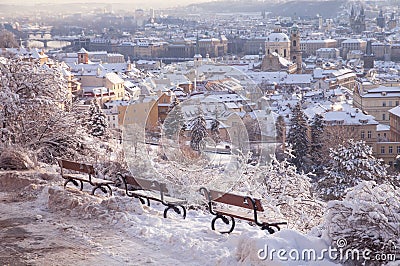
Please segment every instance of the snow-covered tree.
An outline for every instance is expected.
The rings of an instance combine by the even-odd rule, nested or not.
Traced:
[[[291,124],[287,140],[289,145],[291,145],[293,149],[294,156],[292,159],[293,164],[297,167],[298,170],[307,170],[309,165],[308,155],[309,155],[310,142],[308,134],[308,126],[306,118],[302,110],[300,103],[297,103],[292,110]]]
[[[328,203],[328,211],[325,222],[328,236],[336,248],[339,243],[343,250],[357,250],[361,252],[368,249],[370,250],[369,257],[374,258],[376,254],[398,254],[400,243],[400,192],[399,188],[386,183],[378,185],[373,181],[363,181],[353,188],[349,190],[342,201],[335,200]],[[361,255],[356,265],[364,263],[363,258]]]
[[[89,144],[84,140],[85,130],[81,125],[82,123],[73,112],[67,112],[65,107],[70,103],[68,96],[67,83],[63,78],[59,68],[55,66],[40,65],[38,61],[25,61],[18,59],[10,59],[0,58],[0,146],[9,146],[16,145],[22,148],[34,151],[37,155],[39,161],[53,161],[55,156],[74,157],[80,154],[88,152]]]
[[[15,38],[13,33],[9,31],[5,30],[1,30],[0,33],[0,48],[15,48],[19,46],[18,43]]]
[[[194,119],[191,125],[191,138],[190,145],[192,149],[196,151],[200,151],[200,147],[201,141],[205,138],[207,134],[206,129],[206,122],[203,116],[201,115]]]
[[[341,198],[345,193],[348,188],[353,187],[363,180],[369,181],[374,180],[380,182],[386,179],[387,175],[386,167],[381,160],[375,158],[372,154],[372,148],[363,141],[355,141],[350,138],[344,145],[340,145],[335,149],[331,149],[330,154],[331,159],[327,168],[325,176],[318,181],[318,185],[321,196],[328,199]]]
[[[163,133],[166,137],[170,139],[174,136],[177,137],[177,133],[178,133],[185,129],[185,119],[180,105],[178,101],[176,100],[171,104],[169,113],[165,120],[163,124]]]
[[[290,227],[305,232],[320,224],[324,214],[325,204],[315,198],[312,192],[312,186],[309,174],[299,173],[295,165],[291,163],[286,159],[279,161],[273,156],[271,162],[265,166],[257,166],[253,167],[249,166],[246,173],[242,179],[234,188],[245,193],[249,193],[264,200],[263,202],[275,213],[280,214],[282,218],[288,221]],[[288,157],[293,157],[292,152],[289,147],[286,151]]]
[[[91,135],[98,137],[104,136],[106,133],[108,128],[108,124],[107,117],[100,107],[100,106],[95,98],[91,102],[89,109],[89,119],[87,124]]]
[[[316,114],[313,119],[311,125],[311,143],[310,154],[312,158],[314,165],[314,167],[318,172],[321,171],[323,159],[322,148],[323,150],[324,136],[323,137],[324,123],[322,115]]]

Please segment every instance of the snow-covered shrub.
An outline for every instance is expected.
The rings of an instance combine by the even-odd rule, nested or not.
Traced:
[[[0,58],[0,126],[0,146],[19,146],[37,153],[38,161],[53,162],[55,157],[61,156],[70,158],[83,154],[88,154],[91,144],[85,140],[86,130],[81,127],[82,123],[73,112],[67,110],[73,110],[67,89],[67,81],[63,79],[60,69],[56,66],[40,65],[38,61],[25,61],[18,59],[10,59]]]
[[[386,167],[380,159],[376,159],[372,154],[372,148],[363,141],[355,141],[351,139],[344,144],[339,146],[335,149],[330,149],[330,155],[331,159],[326,171],[326,175],[319,180],[318,181],[318,190],[320,193],[322,198],[331,199],[341,198],[345,193],[348,188],[353,187],[363,180],[368,180],[382,181],[386,179],[387,174]]]
[[[344,249],[357,249],[361,251],[368,249],[373,253],[388,254],[393,254],[400,246],[400,189],[391,185],[386,183],[378,185],[373,181],[364,181],[348,191],[343,200],[336,200],[328,202],[328,210],[325,223],[328,235],[333,243],[341,239],[345,239],[346,244]]]
[[[248,169],[249,171],[235,188],[244,193],[249,193],[256,197],[260,198],[276,212],[281,214],[289,223],[289,227],[305,232],[320,224],[324,214],[325,204],[315,199],[312,190],[311,178],[309,174],[299,173],[295,165],[292,164],[286,159],[279,161],[273,156],[271,163],[262,167],[258,166]]]
[[[4,149],[0,150],[0,169],[19,170],[26,170],[33,169],[35,166],[35,160],[31,160],[32,156],[32,154],[28,154],[28,152],[22,150],[17,147],[9,147]]]

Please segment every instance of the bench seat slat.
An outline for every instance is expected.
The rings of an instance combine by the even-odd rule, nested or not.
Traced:
[[[212,201],[236,206],[243,208],[249,209],[253,209],[252,203],[248,201],[250,200],[245,201],[245,197],[243,196],[212,190],[209,191],[209,193]],[[257,211],[264,211],[264,210],[259,199],[252,199],[254,200]]]
[[[254,213],[252,212],[246,212],[238,210],[233,210],[216,208],[214,209],[216,213],[234,217],[235,218],[241,219],[249,221],[254,222]],[[257,212],[257,217],[259,222],[264,223],[270,224],[275,223],[282,223],[282,221],[281,220],[273,219],[271,219],[271,217],[264,216],[267,214],[263,213]]]
[[[130,191],[131,194],[141,197],[147,198],[151,200],[160,201],[161,201],[161,197],[160,193],[155,192],[151,191],[140,190],[136,190],[134,191]],[[186,203],[186,200],[178,199],[172,197],[166,196],[164,196],[164,202],[168,204],[182,204]]]
[[[78,180],[85,182],[89,182],[89,178],[87,175],[79,174],[65,174],[64,173],[63,178],[67,179],[71,179]],[[114,182],[110,180],[108,180],[97,178],[92,177],[91,180],[93,184],[113,184]]]

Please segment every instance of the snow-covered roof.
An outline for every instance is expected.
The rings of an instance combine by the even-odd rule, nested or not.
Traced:
[[[343,40],[342,44],[347,44],[362,43],[366,43],[366,41],[361,39],[348,39],[344,41]]]
[[[116,84],[124,83],[124,80],[120,78],[117,74],[113,73],[107,73],[105,76],[111,83]]]
[[[400,117],[400,106],[397,106],[393,108],[389,110],[388,111],[388,112],[398,117]]]
[[[279,32],[273,32],[267,36],[267,42],[283,42],[285,43],[290,42],[289,38],[285,33]]]
[[[370,115],[366,115],[359,111],[355,110],[351,111],[353,112],[339,111],[331,111],[324,113],[324,120],[328,123],[338,124],[345,125],[377,125],[379,124],[375,119],[374,117]]]
[[[379,87],[372,89],[368,90],[365,94],[361,95],[361,97],[366,98],[379,98],[396,97],[400,97],[400,87],[393,87],[379,86]]]

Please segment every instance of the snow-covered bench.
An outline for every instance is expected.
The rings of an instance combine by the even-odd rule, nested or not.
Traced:
[[[264,216],[264,210],[260,199],[256,199],[248,196],[244,196],[228,193],[212,190],[208,190],[203,187],[199,190],[206,198],[208,202],[208,207],[211,214],[215,216],[211,223],[212,230],[215,230],[215,224],[216,220],[221,219],[224,223],[228,225],[232,223],[229,231],[223,231],[219,233],[230,233],[234,230],[235,222],[234,218],[240,219],[252,222],[259,226],[262,230],[266,230],[271,234],[276,231],[280,231],[280,225],[286,225],[288,222],[272,222],[270,218]]]
[[[60,167],[61,171],[61,176],[66,180],[64,184],[64,189],[68,183],[71,183],[77,187],[79,187],[82,192],[83,188],[83,183],[88,183],[94,187],[91,192],[92,195],[94,195],[96,190],[99,189],[103,192],[108,193],[111,197],[112,191],[110,185],[115,183],[113,181],[97,178],[96,177],[96,172],[93,166],[88,164],[80,163],[72,161],[62,159],[58,159],[58,163]],[[66,173],[64,169],[69,170],[74,173]]]
[[[168,196],[168,190],[165,183],[161,183],[157,181],[144,179],[139,178],[128,175],[122,175],[121,173],[117,173],[117,177],[124,185],[126,195],[130,197],[138,198],[142,204],[145,204],[145,198],[149,207],[150,205],[150,199],[161,203],[166,207],[164,210],[164,218],[167,218],[167,213],[170,209],[174,210],[177,214],[181,214],[185,220],[186,216],[186,212],[185,205],[187,200],[179,199]],[[182,213],[181,211],[178,207],[182,208]]]

